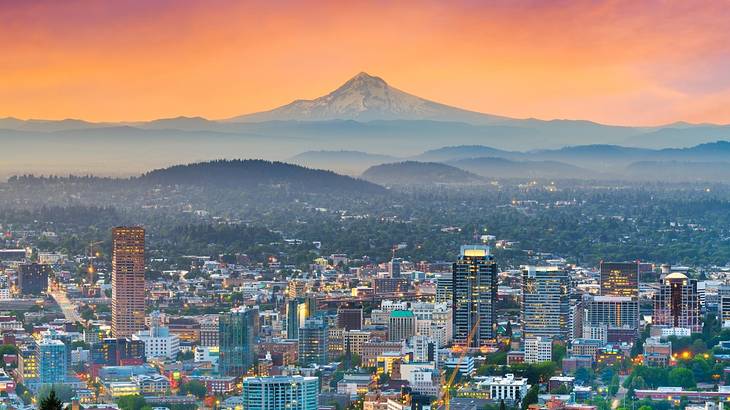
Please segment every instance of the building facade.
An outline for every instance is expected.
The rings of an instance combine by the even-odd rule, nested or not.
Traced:
[[[535,363],[548,362],[552,360],[552,340],[544,337],[537,337],[533,338],[525,339],[524,344],[524,349],[525,355],[524,359],[525,363]]]
[[[319,379],[315,377],[289,376],[272,376],[270,377],[253,377],[244,379],[242,386],[242,396],[243,400],[242,407],[247,410],[272,410],[276,409],[299,410],[318,410]]]
[[[237,308],[225,313],[221,314],[219,318],[219,374],[226,376],[239,377],[243,375],[253,366],[255,358],[256,346],[255,324],[258,319],[258,310],[247,308]]]
[[[454,324],[453,336],[455,344],[464,345],[468,344],[472,347],[479,347],[489,340],[495,338],[496,334],[497,265],[487,246],[477,245],[466,245],[461,247],[460,258],[452,266],[453,298],[452,306]],[[472,340],[468,342],[468,336],[472,328],[476,328]]]
[[[566,270],[555,267],[537,267],[531,266],[523,271],[523,298],[522,302],[523,334],[525,338],[544,337],[565,340],[569,338],[570,332],[570,276]]]
[[[396,342],[408,339],[416,334],[416,318],[412,311],[406,310],[395,310],[391,312],[388,323],[388,341]]]
[[[601,289],[601,296],[607,296],[628,297],[635,298],[639,298],[639,262],[605,262],[601,261],[600,265]]]
[[[145,230],[140,227],[117,227],[112,229],[112,336],[117,337],[130,337],[136,332],[144,330],[145,326]]]
[[[31,263],[26,264],[20,264],[17,275],[18,292],[22,295],[39,295],[47,291],[49,274],[53,273],[51,266],[47,264]]]
[[[327,321],[320,317],[313,317],[306,320],[304,326],[299,329],[299,353],[298,358],[300,366],[308,366],[314,364],[323,365],[328,363],[328,326]]]
[[[340,307],[337,311],[337,326],[347,331],[354,330],[359,330],[362,328],[363,318],[363,309],[360,307]]]
[[[691,332],[702,332],[702,326],[699,296],[697,290],[697,280],[688,278],[685,274],[675,272],[667,275],[662,279],[659,290],[654,297],[654,309],[653,324],[673,327],[690,329]]]
[[[58,339],[43,338],[36,343],[36,350],[38,374],[38,380],[39,384],[65,383],[67,376],[67,352],[66,345]]]

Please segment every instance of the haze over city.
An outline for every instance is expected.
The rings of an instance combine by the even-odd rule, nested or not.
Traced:
[[[0,1],[0,410],[722,410],[730,400],[730,27],[730,3],[645,1],[346,1]]]

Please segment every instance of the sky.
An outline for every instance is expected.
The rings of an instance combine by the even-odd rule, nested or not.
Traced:
[[[206,0],[134,1],[68,1],[0,0],[0,117],[60,119],[77,118],[93,121],[129,121],[181,116],[201,116],[215,120],[270,109],[301,98],[314,98],[329,92],[360,71],[379,76],[398,89],[429,99],[475,111],[517,117],[584,119],[612,124],[655,125],[678,121],[730,123],[730,1],[722,1],[406,1],[319,1],[315,2]]]

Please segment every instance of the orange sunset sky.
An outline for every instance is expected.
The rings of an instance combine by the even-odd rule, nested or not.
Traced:
[[[610,124],[652,125],[677,121],[730,123],[730,1],[574,1],[394,1],[345,2],[233,1],[19,1],[0,0],[0,117],[63,119],[78,118],[94,121],[145,120],[182,115],[218,119],[273,108],[299,98],[314,98],[330,91],[361,70],[382,77],[393,86],[422,97],[476,111],[518,117],[587,119]]]

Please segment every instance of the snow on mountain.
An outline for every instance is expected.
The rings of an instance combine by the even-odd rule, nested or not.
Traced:
[[[484,124],[507,120],[507,118],[469,111],[426,100],[392,87],[381,78],[361,72],[329,94],[312,100],[296,100],[291,103],[272,110],[235,117],[229,120],[248,122],[296,120],[301,121],[346,120],[370,121],[377,120],[424,120],[457,121]]]

